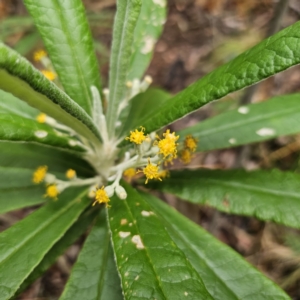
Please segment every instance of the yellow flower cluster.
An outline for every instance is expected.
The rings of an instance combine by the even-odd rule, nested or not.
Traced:
[[[49,167],[45,166],[40,166],[34,171],[32,179],[33,183],[38,184],[42,183],[44,180],[46,184],[46,191],[43,197],[47,197],[52,198],[57,201],[57,197],[61,191],[57,185],[56,181],[58,181],[54,175],[47,173]],[[68,179],[72,179],[76,178],[76,171],[72,169],[68,169],[65,174]]]
[[[107,206],[105,207],[109,207],[108,203],[110,200],[108,196],[106,191],[105,190],[103,185],[100,189],[98,188],[96,189],[95,196],[95,200],[93,204],[93,206],[97,203],[101,204],[103,203]]]
[[[35,52],[34,53],[33,57],[36,62],[38,62],[42,60],[42,58],[46,57],[47,55],[47,53],[43,50],[39,50]]]
[[[143,173],[146,177],[146,185],[150,179],[161,180],[169,175],[168,171],[164,170],[159,165],[164,161],[165,164],[170,163],[177,157],[177,141],[180,136],[176,136],[175,132],[171,133],[169,129],[163,134],[163,139],[156,135],[156,139],[153,142],[149,136],[145,136],[145,128],[140,126],[140,130],[131,131],[129,137],[124,138],[139,146],[139,154],[142,159],[142,155],[149,155],[147,161],[148,161],[147,165],[141,170],[135,171],[135,168],[130,168],[124,171],[123,175],[130,181],[136,173]],[[142,147],[143,142],[150,144],[152,141],[152,146],[150,145],[149,152],[145,151],[142,153],[143,149]],[[157,164],[152,163],[151,160],[156,159]],[[152,158],[149,157],[152,154],[156,155]]]
[[[48,80],[53,81],[57,76],[53,71],[49,70],[43,70],[41,71],[42,73]]]
[[[140,132],[137,128],[135,131],[130,131],[130,136],[125,138],[125,140],[128,140],[133,143],[138,145],[142,144],[142,143],[146,138],[146,136],[144,134],[145,128],[141,126],[140,129],[141,129]]]
[[[191,135],[187,135],[184,141],[184,147],[182,151],[180,153],[180,158],[183,163],[186,164],[190,163],[194,152],[196,151],[197,147],[198,140]]]

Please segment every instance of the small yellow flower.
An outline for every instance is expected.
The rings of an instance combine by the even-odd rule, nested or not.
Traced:
[[[65,174],[68,179],[72,179],[76,177],[76,171],[72,169],[68,169]]]
[[[41,61],[42,58],[48,55],[47,54],[44,50],[39,50],[35,52],[33,58],[34,56],[34,60],[37,62]]]
[[[146,136],[144,134],[145,128],[141,126],[141,128],[140,132],[137,128],[135,131],[130,131],[130,136],[125,138],[125,140],[129,140],[129,141],[134,143],[137,144],[141,144],[146,138]]]
[[[37,184],[41,183],[44,179],[46,175],[48,168],[47,166],[41,166],[37,168],[33,175],[33,180],[32,178],[33,183]]]
[[[161,140],[157,143],[157,145],[159,148],[159,154],[161,154],[165,157],[163,158],[166,159],[169,155],[171,159],[176,158],[177,150],[177,144],[176,144],[174,139],[170,139],[166,138]]]
[[[179,136],[177,136],[176,137],[175,132],[171,133],[170,132],[169,128],[163,135],[165,139],[173,140],[175,143],[179,138]]]
[[[157,179],[161,181],[162,181],[159,174],[159,167],[160,166],[151,164],[150,159],[149,157],[148,160],[148,164],[142,171],[140,170],[137,171],[137,173],[142,172],[145,174],[146,178],[146,179],[145,183],[147,184],[149,179]]]
[[[105,190],[104,191],[104,187],[103,185],[101,189],[98,188],[95,193],[95,200],[93,204],[93,206],[98,202],[99,204],[104,203],[105,203],[106,207],[109,207],[108,203],[110,200]]]
[[[185,138],[184,143],[184,147],[189,150],[193,152],[195,152],[197,148],[197,144],[198,140],[191,135],[187,135]]]
[[[36,118],[36,120],[40,123],[45,123],[46,121],[46,117],[48,116],[44,113],[40,113]]]
[[[192,153],[189,151],[191,150],[185,149],[184,148],[180,154],[180,157],[181,161],[185,164],[189,164],[191,161],[192,157]]]
[[[48,185],[46,189],[46,195],[45,193],[44,197],[54,198],[52,199],[57,200],[57,197],[59,193],[59,191],[56,185],[54,184],[50,184],[52,185]]]
[[[56,78],[56,74],[53,72],[49,70],[43,70],[41,71],[44,76],[49,80],[52,81]]]
[[[135,175],[136,175],[136,171],[135,168],[130,168],[128,169],[123,172],[123,176],[127,178],[126,179],[130,182]]]

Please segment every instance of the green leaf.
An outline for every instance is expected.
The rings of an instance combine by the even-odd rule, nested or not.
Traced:
[[[287,172],[281,172],[277,170],[269,171],[261,171],[248,172],[241,170],[231,170],[227,171],[213,170],[198,170],[196,171],[190,171],[172,172],[170,178],[158,184],[154,183],[150,186],[165,192],[171,193],[189,202],[201,204],[207,204],[225,212],[256,217],[262,220],[271,221],[296,228],[300,228],[300,175]]]
[[[23,283],[17,292],[18,295],[37,279],[54,264],[57,258],[64,253],[66,249],[74,243],[88,228],[94,220],[97,214],[99,213],[98,210],[93,209],[89,209],[79,217],[79,218],[72,226],[64,235],[51,249],[44,257],[40,263]]]
[[[9,113],[23,117],[29,119],[36,119],[36,118],[40,112],[26,103],[15,97],[13,95],[2,90],[0,90],[0,113]]]
[[[33,172],[31,170],[27,169],[8,167],[0,167],[0,214],[13,210],[21,208],[38,204],[43,202],[46,200],[43,196],[45,192],[45,188],[43,186],[34,184],[32,181]]]
[[[58,121],[68,126],[73,129],[78,133],[95,143],[99,143],[99,134],[98,130],[93,123],[92,119],[86,114],[84,110],[71,99],[53,83],[46,79],[44,75],[34,68],[27,60],[11,49],[10,49],[0,42],[0,89],[12,94],[32,106],[56,119]]]
[[[231,147],[255,142],[259,142],[285,135],[294,134],[300,132],[300,126],[299,122],[300,116],[300,94],[295,94],[283,96],[275,97],[265,102],[243,106],[237,109],[219,115],[202,122],[192,127],[187,128],[177,133],[183,138],[190,133],[199,140],[198,145],[198,151],[204,151]]]
[[[36,25],[42,37],[50,56],[52,62],[66,93],[84,109],[90,116],[92,112],[92,96],[89,87],[94,86],[101,90],[99,73],[97,61],[93,46],[91,34],[87,21],[84,7],[81,0],[66,0],[62,1],[52,0],[23,0]]]
[[[129,119],[127,116],[123,129],[122,129],[124,134],[127,135],[130,129],[137,128],[140,123],[140,120],[146,116],[152,115],[171,97],[168,93],[163,90],[154,88],[151,88],[146,91],[142,93],[140,93],[131,100],[131,105],[129,115]]]
[[[32,142],[39,143],[59,148],[63,148],[83,153],[86,151],[79,146],[70,144],[72,140],[67,136],[61,136],[60,132],[55,131],[50,126],[45,124],[41,124],[36,121],[21,117],[13,114],[3,113],[0,112],[0,140],[9,141],[28,142]]]
[[[200,275],[208,291],[214,299],[251,299],[255,300],[276,299],[291,299],[278,286],[254,268],[237,253],[216,239],[200,227],[165,204],[161,201],[151,195],[143,194],[145,199],[155,212],[159,219],[166,227],[167,231],[177,246],[186,256],[186,258],[193,267]],[[173,298],[174,299],[184,299],[183,297]]]
[[[199,275],[186,258],[185,254],[176,245],[166,230],[164,225],[157,216],[156,214],[151,214],[152,210],[142,197],[128,184],[122,183],[125,187],[128,195],[127,199],[123,201],[114,196],[111,200],[111,207],[108,211],[109,215],[109,223],[112,235],[113,246],[118,270],[120,274],[125,299],[173,299],[184,299],[188,292],[189,299],[201,300],[199,299],[213,299],[207,291]]]
[[[15,50],[20,54],[24,56],[26,56],[29,52],[33,50],[33,49],[40,40],[40,36],[39,36],[38,32],[34,31],[33,32],[27,35],[19,40],[14,47]]]
[[[86,189],[69,189],[62,193],[58,201],[51,201],[46,205],[40,209],[2,233],[0,235],[0,295],[3,300],[11,298],[15,293],[21,284],[41,261],[45,255],[51,248],[63,235],[74,222],[90,202],[90,200],[83,196],[86,194]]]
[[[141,0],[117,0],[117,12],[115,17],[113,34],[113,38],[110,62],[109,87],[109,99],[107,113],[108,132],[112,137],[114,134],[116,120],[117,122],[118,107],[125,94],[126,88],[126,81],[128,69],[130,62],[131,48],[133,41],[134,31],[141,8]]]
[[[158,2],[150,1],[143,1],[140,14],[134,31],[134,39],[132,49],[132,53],[130,67],[128,76],[128,80],[139,79],[142,77],[150,62],[152,58],[153,54],[154,47],[157,41],[160,36],[162,31],[162,27],[165,22],[166,18],[166,7],[167,3],[166,0],[156,1]]]
[[[110,242],[110,236],[106,222],[106,215],[104,210],[102,210],[101,214],[89,235],[79,256],[76,263],[73,268],[69,279],[60,300],[77,300],[88,299],[90,300],[123,299],[120,283],[116,267]]]
[[[49,171],[53,172],[64,173],[70,168],[74,169],[79,177],[90,177],[95,175],[95,173],[88,163],[81,158],[59,149],[47,147],[42,146],[42,144],[32,144],[18,143],[6,142],[0,141],[0,166],[12,167],[21,168],[26,168],[31,170],[31,172],[39,166],[43,165],[47,165],[49,167]]]
[[[253,84],[282,71],[292,66],[300,63],[300,54],[298,47],[300,36],[300,22],[297,22],[262,42],[256,46],[237,57],[230,62],[216,69],[172,98],[162,107],[157,111],[156,115],[142,119],[139,125],[144,126],[148,132],[154,131],[176,120],[197,109],[213,100],[219,99],[232,92],[236,91]]]

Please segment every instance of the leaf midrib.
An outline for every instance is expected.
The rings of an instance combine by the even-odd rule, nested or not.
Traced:
[[[203,264],[205,264],[209,268],[216,278],[218,278],[220,282],[222,282],[225,287],[234,295],[236,299],[239,299],[238,295],[235,294],[228,286],[225,281],[215,273],[214,270],[210,264],[209,264],[207,259],[198,253],[193,244],[189,243],[181,233],[180,228],[176,228],[178,227],[174,226],[174,222],[170,222],[170,219],[167,223],[172,231],[174,235],[178,235],[182,240],[186,246],[187,249],[189,249],[194,253],[196,257],[200,257],[200,260],[201,258]],[[166,223],[163,215],[155,209],[156,211],[164,221],[164,223]],[[202,280],[205,287],[206,287],[205,283],[204,282],[202,278]]]
[[[77,71],[77,74],[79,74],[79,79],[83,88],[87,103],[87,107],[89,115],[91,114],[91,103],[87,86],[86,85],[83,74],[83,71],[80,64],[78,63],[79,59],[75,50],[76,46],[73,44],[72,39],[71,39],[69,34],[65,34],[66,32],[70,32],[67,30],[68,27],[65,22],[65,20],[63,17],[62,10],[60,9],[59,0],[52,0],[55,2],[54,4],[60,16],[60,19],[63,30],[63,34],[65,35],[68,42],[69,43],[71,52],[72,52],[73,60],[75,62],[75,66]]]
[[[284,109],[283,110],[274,112],[268,112],[262,116],[254,116],[245,120],[239,120],[234,122],[230,124],[228,124],[218,127],[214,127],[201,131],[201,127],[199,126],[200,131],[198,134],[194,133],[196,136],[203,137],[210,134],[218,133],[224,131],[228,129],[231,129],[242,126],[257,122],[258,121],[262,121],[270,118],[283,116],[289,114],[293,112],[298,115],[300,113],[296,111],[294,107],[290,108]]]
[[[162,294],[166,300],[168,299],[167,296],[164,291],[162,287],[161,281],[159,280],[160,276],[159,277],[156,271],[153,266],[151,259],[148,252],[148,247],[144,246],[146,257],[147,257],[150,264],[151,269],[153,270],[153,274],[154,274],[159,286],[162,293]],[[128,204],[127,201],[124,201],[126,208],[132,220],[137,220],[134,217]],[[132,222],[134,227],[135,227],[137,233],[138,233],[141,239],[142,235],[137,226],[135,222]]]
[[[218,179],[205,178],[205,182],[218,183],[216,184],[221,185],[233,188],[242,188],[246,190],[253,191],[259,193],[263,193],[272,195],[280,197],[284,196],[287,197],[287,196],[292,198],[299,199],[300,199],[300,192],[298,193],[283,191],[276,190],[273,188],[271,189],[258,187],[253,185],[231,181],[222,180]],[[195,183],[199,183],[199,181],[196,182],[196,181],[190,178],[187,179],[171,180],[170,179],[170,183],[174,183],[178,184],[179,182],[184,183],[191,183],[191,181]],[[201,176],[200,179],[198,180],[201,180]]]
[[[34,231],[27,235],[25,239],[14,248],[14,250],[7,254],[7,257],[3,256],[1,261],[0,262],[0,267],[12,256],[17,252],[31,240],[34,236],[38,234],[43,230],[45,229],[45,227],[52,223],[68,210],[70,206],[71,208],[78,200],[78,199],[86,193],[86,189],[85,191],[81,193],[72,201],[71,201],[59,211],[56,215],[52,217],[47,219],[47,222],[44,223],[43,226],[39,227]],[[0,258],[1,260],[1,255]]]

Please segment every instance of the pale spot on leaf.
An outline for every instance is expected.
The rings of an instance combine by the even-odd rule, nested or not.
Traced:
[[[229,142],[231,144],[236,144],[237,140],[236,142],[236,139],[233,138],[229,139],[228,143]]]
[[[39,130],[35,131],[34,135],[39,138],[44,138],[49,134],[45,131],[43,130]]]
[[[153,0],[153,3],[162,7],[165,7],[166,5],[166,1],[164,0]]]
[[[125,232],[121,231],[120,230],[119,235],[121,238],[125,238],[129,236],[131,233],[132,232]]]
[[[151,216],[150,215],[150,212],[144,210],[141,212],[142,216],[147,217]]]
[[[274,129],[270,128],[262,128],[258,130],[257,129],[256,134],[263,137],[266,136],[272,136],[276,134],[274,133],[276,133]]]
[[[120,224],[122,225],[126,225],[128,221],[126,220],[128,219],[121,219]]]
[[[244,106],[243,106],[239,108],[238,111],[239,113],[243,114],[247,114],[249,112],[249,108]]]
[[[140,236],[138,235],[134,235],[131,240],[135,245],[136,243],[136,248],[139,249],[144,249],[144,245],[143,244]]]
[[[141,50],[142,55],[143,54],[147,54],[149,53],[153,50],[156,40],[157,39],[155,39],[151,36],[145,36],[144,41],[144,45]]]

